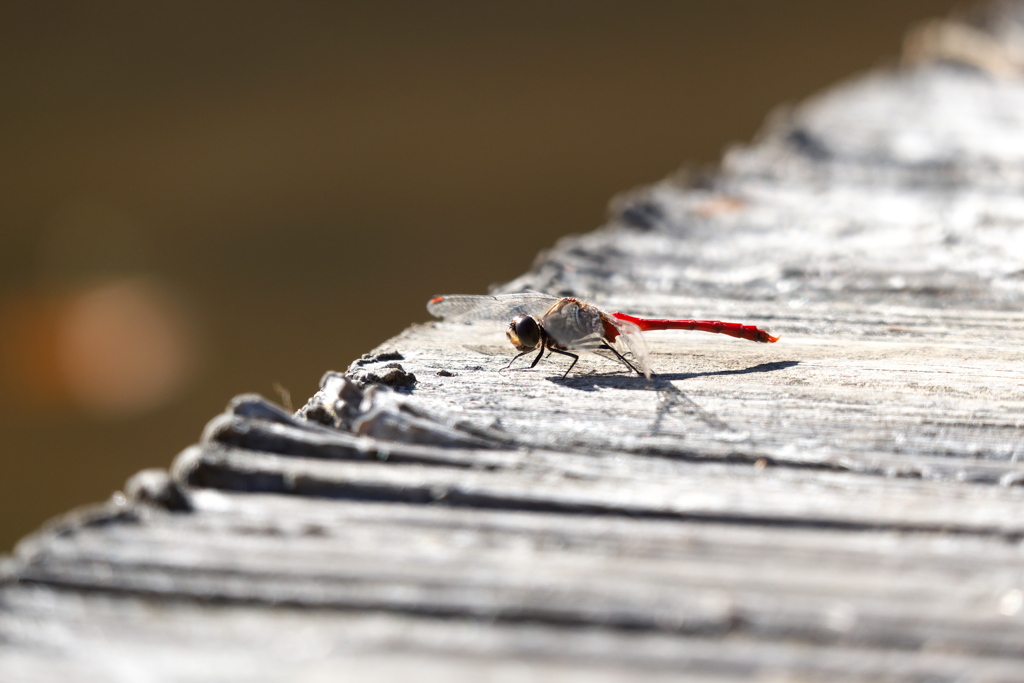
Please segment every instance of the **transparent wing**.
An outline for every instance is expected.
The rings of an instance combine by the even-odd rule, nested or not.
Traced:
[[[593,352],[599,350],[605,346],[606,342],[602,335],[595,334],[591,334],[584,337],[574,339],[570,341],[564,341],[554,340],[561,346],[572,351],[584,351]]]
[[[506,324],[518,315],[529,315],[540,316],[561,297],[532,292],[495,295],[443,295],[432,298],[427,304],[427,310],[434,316],[452,322],[500,322]]]
[[[607,316],[606,320],[611,321],[620,333],[614,341],[610,343],[617,351],[629,360],[650,380],[651,374],[651,369],[648,349],[640,328],[636,324]]]

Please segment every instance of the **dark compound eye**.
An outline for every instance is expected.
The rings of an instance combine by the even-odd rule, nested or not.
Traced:
[[[520,315],[514,319],[510,324],[507,334],[510,340],[515,347],[521,351],[527,351],[535,348],[540,344],[541,338],[540,326],[534,317],[526,315]]]

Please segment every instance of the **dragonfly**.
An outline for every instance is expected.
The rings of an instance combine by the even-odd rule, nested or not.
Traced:
[[[756,326],[720,321],[642,318],[619,312],[607,312],[594,305],[573,297],[561,297],[535,292],[524,292],[511,294],[487,295],[440,295],[429,300],[426,307],[431,314],[446,321],[468,323],[509,321],[505,334],[518,353],[505,368],[510,368],[517,359],[534,351],[539,351],[529,367],[534,368],[546,351],[572,358],[572,362],[563,375],[567,377],[580,358],[574,351],[596,352],[602,350],[611,351],[616,358],[638,374],[650,379],[652,375],[648,349],[642,333],[646,331],[667,330],[693,330],[717,333],[761,343],[775,343],[779,338]]]

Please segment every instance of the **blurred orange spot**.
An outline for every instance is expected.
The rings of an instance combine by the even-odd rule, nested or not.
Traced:
[[[187,383],[196,368],[197,353],[193,331],[178,300],[152,280],[137,278],[112,280],[56,298],[24,297],[3,307],[0,317],[8,337],[3,346],[3,363],[15,387],[15,393],[39,407],[70,402],[92,413],[111,416],[126,415],[150,410],[173,398]]]
[[[70,396],[83,406],[96,412],[112,414],[141,412],[160,405],[183,387],[194,365],[194,349],[179,308],[167,293],[150,281],[138,279],[111,282],[84,292],[71,300],[60,322],[58,341],[59,358]]]

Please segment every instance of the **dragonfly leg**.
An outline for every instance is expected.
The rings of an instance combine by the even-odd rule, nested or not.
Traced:
[[[545,349],[542,344],[540,351],[531,364],[530,367],[533,368],[538,364],[542,357]],[[522,355],[524,354],[519,354]]]
[[[563,379],[569,374],[575,365],[579,358],[579,356],[575,354],[570,353],[566,351],[551,348],[550,350],[554,353],[567,356],[573,358],[573,362],[572,363],[563,375]]]
[[[617,358],[629,367],[635,372],[639,375],[644,375],[638,369],[617,351],[612,347],[606,343],[602,343],[602,347],[611,351]]]
[[[525,352],[522,352],[516,355],[509,363],[509,364],[505,366],[504,370],[508,370],[515,361],[527,353],[529,353],[529,351]],[[537,363],[534,361],[534,365]]]

